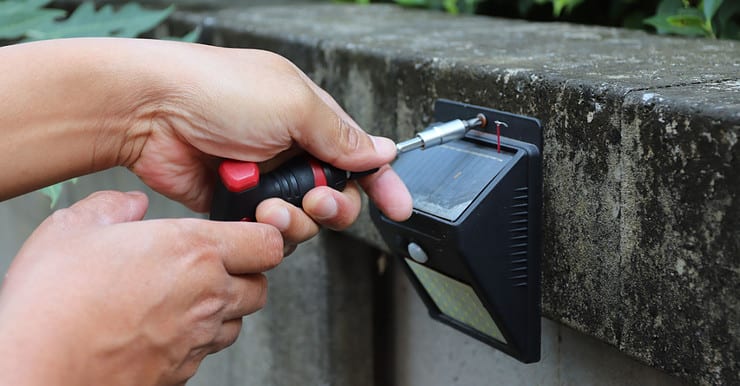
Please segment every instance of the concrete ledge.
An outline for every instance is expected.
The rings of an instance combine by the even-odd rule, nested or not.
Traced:
[[[367,131],[403,139],[429,121],[433,100],[443,97],[538,117],[546,127],[544,158],[545,260],[543,264],[543,309],[547,317],[594,336],[655,367],[701,384],[740,384],[740,204],[738,200],[740,160],[738,140],[740,133],[740,44],[733,42],[654,37],[641,32],[560,24],[531,23],[478,17],[452,17],[438,13],[402,10],[392,6],[310,5],[223,10],[218,12],[177,14],[172,28],[184,28],[207,21],[212,44],[270,49],[290,58],[333,95]],[[369,222],[362,222],[351,232],[367,242],[383,247]]]

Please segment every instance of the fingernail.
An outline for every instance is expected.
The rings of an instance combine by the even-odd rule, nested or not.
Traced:
[[[332,218],[336,216],[338,211],[338,207],[336,202],[334,198],[328,195],[319,200],[319,201],[314,208],[314,214],[319,220],[323,220]]]
[[[381,154],[384,158],[395,158],[397,152],[395,144],[391,139],[385,137],[371,136],[370,137],[373,142],[374,146],[377,153]]]
[[[288,210],[283,207],[277,206],[270,211],[272,212],[268,214],[271,224],[281,231],[287,230],[290,224],[290,214]]]

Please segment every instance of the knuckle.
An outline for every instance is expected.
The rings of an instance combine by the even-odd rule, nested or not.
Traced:
[[[279,230],[271,226],[262,226],[262,231],[261,238],[264,244],[264,264],[266,269],[274,268],[275,266],[279,265],[282,260],[283,256],[284,241]]]
[[[287,59],[276,54],[271,54],[266,58],[267,62],[265,65],[272,69],[278,76],[276,86],[280,90],[279,97],[275,102],[283,106],[282,109],[292,116],[296,117],[300,120],[304,120],[317,110],[316,105],[321,102],[321,99],[315,92],[307,82],[305,76],[300,69]]]
[[[204,264],[209,265],[221,262],[218,245],[214,243],[211,237],[204,233],[204,229],[199,221],[195,219],[177,219],[173,220],[160,220],[164,226],[159,227],[157,234],[153,236],[160,240],[166,240],[172,249],[172,252],[176,255],[189,257],[189,261],[194,265]]]
[[[252,52],[257,54],[263,62],[263,64],[271,67],[267,67],[280,71],[291,70],[295,68],[295,66],[288,59],[281,55],[271,51],[263,50],[256,50]]]
[[[197,232],[193,232],[194,227],[188,219],[180,219],[178,220],[160,220],[162,225],[158,231],[158,237],[167,240],[186,240],[188,245],[197,242],[198,234]]]
[[[214,343],[215,343],[216,349],[218,351],[222,350],[234,344],[239,337],[242,324],[243,323],[241,318],[229,321],[229,330],[219,336]]]
[[[286,58],[278,54],[267,51],[262,51],[260,59],[264,68],[269,68],[273,72],[279,75],[278,79],[282,80],[281,88],[295,84],[300,86],[296,90],[310,89],[304,80],[300,69],[296,65]]]
[[[358,129],[349,124],[347,121],[338,116],[337,117],[338,137],[339,145],[346,150],[349,155],[357,151],[361,150],[362,144],[362,136]]]
[[[48,220],[51,225],[56,226],[61,226],[63,227],[70,224],[77,216],[74,209],[70,208],[64,208],[56,210],[49,216]]]

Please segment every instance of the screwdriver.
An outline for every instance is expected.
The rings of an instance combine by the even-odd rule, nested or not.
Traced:
[[[290,160],[271,172],[260,174],[258,163],[230,160],[223,160],[218,169],[219,179],[212,201],[210,219],[224,221],[254,221],[257,206],[265,199],[278,197],[300,208],[303,198],[308,191],[318,186],[328,186],[339,191],[344,189],[348,181],[374,173],[379,169],[374,169],[362,172],[351,172],[340,169],[307,155],[303,155]],[[446,122],[433,124],[420,132],[414,137],[396,144],[397,155],[416,149],[425,149],[462,138],[469,130],[486,126],[486,118],[482,113],[475,117],[465,120],[457,119]]]

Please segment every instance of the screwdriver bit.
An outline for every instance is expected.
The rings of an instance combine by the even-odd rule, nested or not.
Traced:
[[[486,124],[486,116],[478,113],[477,117],[466,120],[457,119],[446,122],[434,124],[430,126],[418,133],[413,138],[400,142],[396,146],[398,155],[419,148],[424,149],[462,138],[463,138],[468,131],[474,128],[484,127]]]

